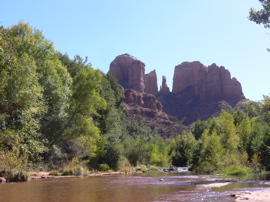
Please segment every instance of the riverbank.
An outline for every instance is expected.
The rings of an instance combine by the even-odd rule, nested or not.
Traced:
[[[70,175],[62,176],[60,172],[58,175],[51,175],[50,172],[30,172],[31,180],[43,179],[60,178],[64,178],[77,177],[81,177],[79,176]],[[119,175],[130,175],[135,172],[123,172],[117,171],[115,172],[97,172],[91,173],[87,176],[102,176]],[[134,173],[142,173],[141,171],[137,171]]]
[[[270,190],[264,190],[260,191],[249,191],[233,193],[230,195],[233,197],[235,197],[235,202],[249,201],[258,202],[269,202],[270,200]]]

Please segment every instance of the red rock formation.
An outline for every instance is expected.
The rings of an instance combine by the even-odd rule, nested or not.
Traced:
[[[175,67],[175,71],[173,81],[173,93],[177,93],[182,91],[188,88],[192,88],[195,97],[199,99],[199,101],[220,100],[227,100],[225,101],[235,100],[239,101],[245,98],[243,94],[241,85],[235,78],[231,78],[230,72],[223,67],[219,67],[214,64],[208,67],[205,66],[199,62],[185,62]]]
[[[137,91],[129,90],[125,90],[126,102],[130,104],[133,103],[137,106],[132,109],[133,114],[139,114],[152,117],[166,117],[164,115],[161,116],[162,110],[171,116],[175,116],[180,120],[185,120],[184,123],[189,124],[199,119],[207,119],[218,112],[222,109],[231,107],[235,107],[237,103],[245,98],[243,94],[241,85],[235,78],[231,78],[230,72],[223,67],[218,67],[215,63],[207,67],[199,62],[185,62],[175,67],[173,82],[173,89],[171,93],[166,83],[166,78],[164,75],[162,79],[162,84],[159,92],[157,92],[157,79],[156,72],[153,71],[145,75],[145,66],[143,62],[127,54],[124,54],[116,57],[114,61],[111,63],[109,73],[116,77],[121,85],[126,89],[133,89]],[[158,96],[158,102],[154,95]],[[166,121],[170,120],[167,117]]]
[[[159,94],[160,93],[164,95],[169,93],[170,91],[169,87],[167,85],[166,81],[166,77],[164,76],[162,76],[162,86],[160,88]]]
[[[143,92],[156,95],[158,92],[157,82],[157,78],[156,71],[154,70],[149,73],[150,74],[145,74],[144,78],[145,80],[145,91]]]
[[[139,93],[131,89],[126,89],[128,90],[125,90],[124,94],[126,98],[126,102],[130,104],[130,103],[134,103],[139,106],[153,110],[163,111],[162,110],[162,104],[158,101],[154,95],[145,93]]]
[[[149,126],[153,129],[158,130],[160,134],[164,137],[170,137],[174,135],[179,134],[184,128],[177,118],[170,116],[162,111],[163,108],[161,102],[159,102],[153,94],[141,93],[131,89],[127,89],[124,93],[126,97],[125,101],[123,104],[124,108],[129,112],[128,119],[134,119],[142,121],[145,125]]]
[[[132,56],[128,54],[122,54],[124,55],[117,56],[114,61],[111,62],[110,67],[109,73],[114,76],[118,79],[120,85],[122,85],[125,89],[130,88],[131,88],[139,92],[144,92],[145,87],[144,82],[145,64],[139,60]]]

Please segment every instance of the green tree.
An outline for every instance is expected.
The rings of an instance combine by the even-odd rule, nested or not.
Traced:
[[[195,163],[195,167],[196,171],[210,173],[218,169],[222,166],[224,159],[222,159],[222,155],[224,154],[224,150],[221,144],[221,139],[220,137],[214,129],[210,135],[207,129],[203,132],[200,143],[200,150],[199,161]]]
[[[175,138],[172,149],[173,149],[171,153],[172,157],[172,164],[176,166],[188,166],[192,164],[194,160],[193,158],[195,157],[195,152],[198,145],[198,143],[192,134],[188,132],[183,131],[180,135]]]
[[[265,28],[269,28],[270,26],[270,8],[270,1],[268,0],[259,0],[263,8],[260,10],[256,11],[255,9],[251,8],[249,14],[249,20],[253,21],[258,24],[263,24]]]
[[[1,92],[0,101],[0,131],[1,135],[0,138],[2,149],[15,150],[19,150],[21,155],[28,155],[32,160],[37,158],[39,154],[43,152],[45,148],[43,144],[44,142],[39,131],[40,126],[39,123],[41,116],[46,111],[42,99],[43,98],[42,89],[38,81],[37,67],[34,59],[26,53],[19,54],[17,49],[19,38],[12,33],[9,29],[5,29],[1,28],[1,46],[4,50],[1,52],[0,73],[0,94]]]
[[[203,120],[204,121],[198,120],[192,125],[191,130],[191,131],[197,141],[200,138],[204,131],[204,130],[208,128],[208,122]]]
[[[78,137],[82,135],[86,135],[99,136],[99,131],[98,127],[94,124],[92,116],[94,115],[98,116],[97,110],[101,109],[106,107],[106,101],[99,95],[99,91],[101,87],[102,74],[98,71],[86,66],[85,68],[80,70],[80,71],[75,77],[73,83],[73,93],[68,117],[60,131],[55,135],[53,141],[51,142],[51,146],[61,139],[72,139]]]
[[[43,97],[42,98],[43,102],[47,109],[46,113],[44,113],[40,122],[41,126],[40,130],[43,135],[48,141],[49,145],[54,139],[56,134],[58,134],[62,129],[68,116],[68,110],[70,107],[72,80],[69,74],[58,58],[58,54],[55,50],[51,41],[47,40],[39,30],[33,28],[28,24],[20,21],[18,24],[11,27],[8,31],[12,43],[17,56],[19,56],[26,54],[32,59],[36,66],[35,73],[42,90]]]
[[[219,135],[221,139],[221,143],[225,149],[229,152],[233,153],[237,151],[239,142],[239,137],[236,132],[236,127],[234,124],[234,120],[233,115],[228,112],[227,112],[224,110],[222,110],[221,113],[217,119],[216,131],[218,135]]]

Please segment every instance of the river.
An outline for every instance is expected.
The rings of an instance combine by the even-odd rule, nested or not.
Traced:
[[[188,173],[147,173],[143,174],[128,175],[116,176],[107,176],[68,178],[33,180],[29,182],[13,183],[6,183],[0,184],[0,201],[11,202],[49,202],[53,201],[62,202],[77,202],[81,201],[100,202],[106,201],[111,202],[126,202],[147,201],[151,202],[170,201],[231,201],[235,200],[230,195],[230,193],[241,190],[247,190],[270,189],[270,185],[263,185],[259,183],[263,180],[269,180],[269,175],[250,176],[239,179],[234,179],[232,183],[222,187],[209,189],[199,185],[201,184],[214,183],[225,180],[215,175],[195,175]]]

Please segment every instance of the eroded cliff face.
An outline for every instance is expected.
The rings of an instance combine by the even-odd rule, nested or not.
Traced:
[[[134,103],[141,107],[146,108],[153,110],[162,111],[162,105],[156,98],[153,94],[143,93],[139,93],[131,89],[126,89],[124,93],[126,98],[126,102],[130,104],[130,103]]]
[[[147,93],[155,95],[158,93],[157,80],[157,75],[155,70],[154,70],[149,73],[150,74],[145,74],[144,78],[145,80],[145,93]]]
[[[160,101],[159,102],[153,94],[143,93],[138,92],[132,89],[127,89],[122,91],[126,98],[123,104],[125,109],[130,112],[129,113],[128,119],[135,119],[143,121],[147,125],[154,129],[158,130],[160,134],[164,137],[170,137],[173,135],[172,131],[178,131],[178,134],[184,128],[177,118],[170,116],[162,111],[163,107]]]
[[[199,62],[185,62],[175,67],[173,82],[173,88],[172,92],[176,93],[186,90],[184,89],[192,88],[192,92],[197,99],[202,102],[212,100],[225,100],[229,102],[239,101],[245,98],[243,94],[241,85],[235,78],[231,78],[230,72],[223,67],[218,67],[215,63],[208,67],[205,66]]]
[[[125,89],[130,88],[131,88],[139,92],[144,92],[145,87],[144,80],[145,68],[145,64],[136,58],[128,54],[118,55],[112,62],[111,61],[109,73],[114,76],[118,79],[120,85],[122,85]]]
[[[176,117],[181,120],[186,124],[190,124],[198,119],[208,119],[222,109],[227,109],[230,107],[235,107],[239,101],[245,100],[241,85],[235,78],[231,78],[230,72],[223,67],[218,67],[215,63],[207,67],[198,61],[194,62],[185,62],[175,67],[173,82],[173,88],[171,93],[166,83],[166,77],[163,75],[160,91],[157,88],[157,76],[155,70],[145,75],[145,64],[134,57],[126,54],[115,57],[117,58],[111,63],[109,73],[116,77],[121,85],[126,89],[134,89],[135,91],[129,90],[125,91],[126,101],[129,105],[132,103],[139,107],[134,107],[134,114],[141,114],[156,118],[157,112],[167,113],[170,116]]]

